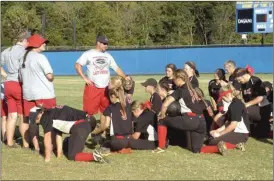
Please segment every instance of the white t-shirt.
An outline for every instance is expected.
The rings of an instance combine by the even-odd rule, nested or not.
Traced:
[[[87,67],[87,77],[94,83],[96,87],[100,88],[104,88],[108,85],[110,77],[110,68],[111,68],[115,71],[116,71],[118,67],[114,59],[109,53],[105,52],[100,52],[96,50],[92,49],[94,50],[89,50],[83,53],[79,59],[75,62],[83,66],[86,65]]]
[[[52,73],[53,75],[53,71],[45,55],[32,51],[28,53],[27,58],[25,62],[25,68],[21,68],[20,70],[20,74],[22,78],[23,86],[23,98],[28,101],[33,100],[46,99],[50,99],[55,98],[55,94],[54,87],[53,83],[49,81],[46,77],[47,74]]]

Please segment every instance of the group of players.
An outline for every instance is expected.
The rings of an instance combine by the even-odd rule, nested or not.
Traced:
[[[69,160],[82,161],[95,161],[103,163],[107,162],[106,156],[111,152],[128,153],[133,149],[142,150],[151,150],[155,153],[165,152],[171,140],[186,141],[189,149],[194,153],[215,153],[219,152],[224,155],[227,149],[237,148],[244,151],[244,144],[250,135],[259,138],[267,138],[270,131],[270,121],[272,109],[273,95],[272,84],[268,82],[263,82],[257,77],[253,75],[254,71],[251,67],[237,68],[235,62],[231,60],[225,62],[224,68],[217,69],[214,75],[214,79],[209,82],[208,89],[211,100],[205,100],[203,92],[199,87],[199,73],[193,61],[186,62],[183,69],[177,69],[176,65],[170,63],[166,67],[166,75],[158,82],[151,77],[141,84],[151,96],[148,102],[133,101],[135,82],[131,77],[126,75],[116,63],[114,59],[106,50],[108,46],[108,39],[104,36],[97,36],[95,48],[84,52],[75,64],[75,69],[85,83],[83,98],[83,110],[79,110],[66,105],[57,105],[53,82],[54,80],[53,70],[46,56],[42,54],[48,41],[39,34],[32,34],[27,31],[18,36],[15,45],[1,52],[1,74],[6,80],[2,85],[5,90],[1,107],[2,137],[2,141],[10,148],[18,147],[14,142],[14,135],[17,119],[21,120],[19,128],[22,138],[22,148],[28,149],[32,144],[36,152],[41,152],[38,139],[39,135],[39,124],[44,130],[44,157],[46,162],[50,161],[52,150],[59,158],[64,154]],[[87,139],[90,134],[93,140],[103,133],[105,139],[100,143],[101,147],[90,153],[83,152]],[[119,76],[110,77],[110,68],[114,70]],[[99,125],[94,115],[98,113],[100,118]],[[71,135],[63,140],[62,133]],[[88,67],[85,75],[82,70],[83,66]],[[229,80],[226,80],[225,72],[229,73]],[[6,65],[6,71],[2,68]]]

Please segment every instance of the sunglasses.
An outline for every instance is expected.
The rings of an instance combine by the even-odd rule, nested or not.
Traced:
[[[104,43],[100,42],[104,45],[108,45],[108,43]]]

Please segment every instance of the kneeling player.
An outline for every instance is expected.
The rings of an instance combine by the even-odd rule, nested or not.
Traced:
[[[64,141],[63,151],[69,160],[82,161],[97,161],[102,163],[106,163],[106,161],[96,149],[93,153],[86,153],[82,152],[84,148],[86,140],[88,136],[94,129],[96,125],[96,121],[93,116],[89,117],[86,112],[82,111],[66,106],[59,106],[54,108],[46,110],[42,107],[35,107],[31,109],[30,116],[30,124],[40,124],[43,128],[44,132],[45,156],[45,161],[49,163],[50,159],[52,150],[52,139],[51,135],[53,131],[58,131],[63,133],[70,134],[70,137]]]

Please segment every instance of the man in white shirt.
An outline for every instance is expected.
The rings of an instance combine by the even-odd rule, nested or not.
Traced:
[[[108,40],[106,36],[98,36],[96,39],[96,48],[84,52],[78,60],[76,61],[75,68],[77,72],[82,78],[86,82],[85,86],[83,98],[83,110],[89,113],[89,115],[93,115],[99,112],[101,113],[107,108],[109,104],[109,100],[107,91],[107,87],[110,79],[110,67],[120,76],[126,78],[126,76],[123,71],[119,68],[114,59],[110,54],[106,52],[108,45]],[[87,76],[83,73],[82,69],[83,65],[87,67],[87,73],[86,71]]]

